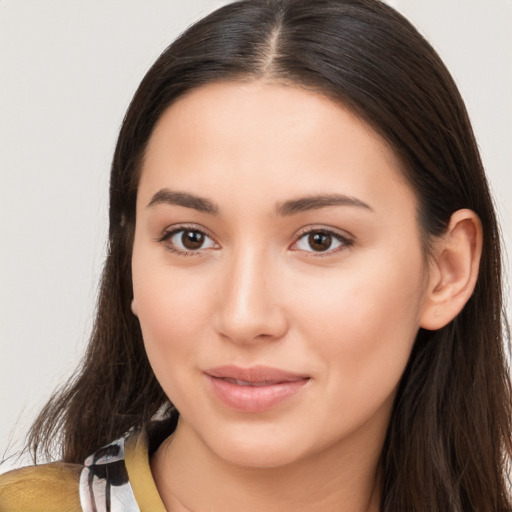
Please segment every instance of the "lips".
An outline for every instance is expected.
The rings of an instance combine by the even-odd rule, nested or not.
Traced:
[[[279,384],[282,381],[277,381],[267,380],[259,382],[255,382],[243,380],[227,378],[224,378],[225,381],[234,384],[241,386],[252,386],[261,387],[263,386]]]
[[[209,382],[213,395],[225,405],[238,411],[249,413],[263,412],[276,406],[298,394],[310,380],[309,376],[290,372],[279,369],[263,366],[257,366],[249,368],[242,368],[234,366],[223,366],[206,370],[204,374]]]

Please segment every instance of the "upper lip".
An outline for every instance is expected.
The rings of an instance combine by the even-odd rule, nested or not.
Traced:
[[[233,365],[225,365],[203,371],[208,375],[215,378],[228,379],[232,379],[254,383],[269,382],[289,382],[298,380],[309,379],[308,375],[288,371],[276,368],[260,365],[244,368]]]

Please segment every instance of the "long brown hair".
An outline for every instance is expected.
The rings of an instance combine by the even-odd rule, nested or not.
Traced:
[[[47,454],[57,445],[65,462],[82,462],[86,455],[132,428],[146,424],[168,401],[153,373],[145,353],[140,327],[129,309],[132,297],[131,260],[138,175],[145,148],[159,116],[181,95],[204,84],[222,80],[246,80],[264,78],[318,91],[352,109],[386,139],[403,163],[404,172],[419,199],[419,217],[425,243],[444,232],[453,211],[469,207],[481,217],[484,233],[483,253],[476,290],[462,311],[449,325],[435,332],[420,330],[400,384],[381,457],[383,511],[512,511],[507,484],[507,471],[511,453],[511,391],[504,350],[508,337],[502,310],[500,238],[489,189],[466,110],[452,78],[433,49],[402,15],[377,0],[248,0],[224,6],[191,27],[163,52],[141,83],[128,110],[120,132],[111,170],[109,249],[101,284],[95,325],[87,353],[74,378],[45,405],[28,438],[34,455]]]

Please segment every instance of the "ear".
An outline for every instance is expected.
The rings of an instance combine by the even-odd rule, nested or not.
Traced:
[[[462,309],[473,293],[477,281],[482,247],[482,227],[479,217],[473,210],[463,209],[455,212],[451,217],[447,232],[435,241],[432,259],[429,268],[428,286],[419,326],[429,330],[437,330],[448,324]]]
[[[138,317],[138,311],[137,306],[135,300],[136,299],[132,299],[131,304],[131,310],[134,316]]]

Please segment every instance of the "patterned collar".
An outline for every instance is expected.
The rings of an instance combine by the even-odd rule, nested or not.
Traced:
[[[141,430],[133,430],[126,435],[101,448],[87,458],[81,471],[79,481],[79,489],[80,501],[83,512],[152,512],[165,511],[151,473],[149,461],[152,454],[166,437],[173,432],[177,422],[177,415],[173,414],[170,418],[162,421],[153,422]]]
[[[100,449],[86,459],[80,475],[79,488],[81,506],[84,512],[141,512],[137,503],[130,483],[125,461],[125,436]]]

